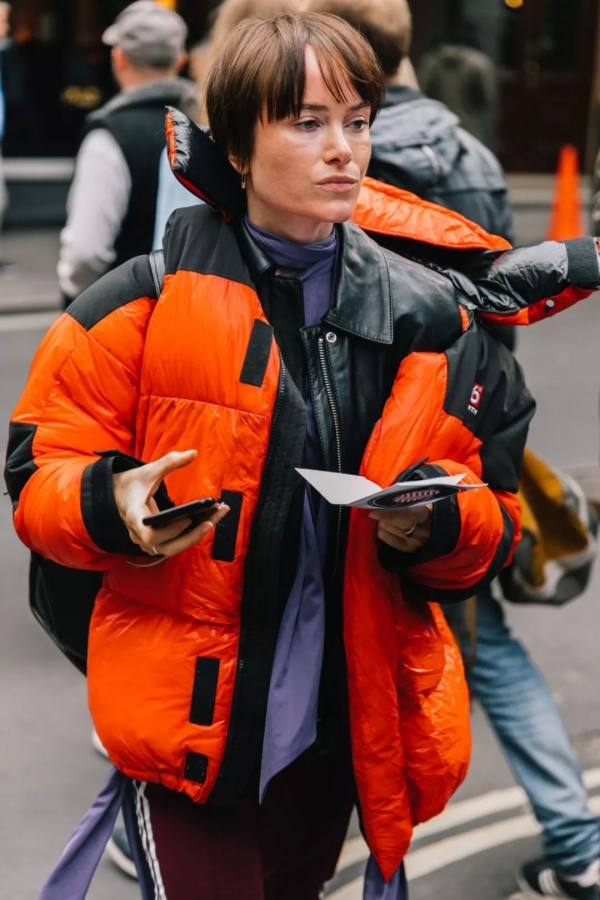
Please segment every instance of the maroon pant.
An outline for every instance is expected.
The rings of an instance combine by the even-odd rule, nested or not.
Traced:
[[[323,759],[310,749],[271,781],[263,804],[259,806],[256,795],[245,799],[235,810],[221,810],[196,804],[185,796],[156,785],[133,783],[137,826],[145,856],[140,882],[150,882],[143,893],[159,900],[317,900],[323,883],[332,877],[345,837],[354,801],[354,786],[348,765],[333,757]]]

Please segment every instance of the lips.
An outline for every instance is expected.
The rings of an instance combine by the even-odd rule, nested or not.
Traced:
[[[354,179],[349,176],[333,176],[318,183],[320,186],[339,185],[344,185],[351,186],[357,184],[356,179]]]
[[[341,177],[333,177],[319,182],[318,185],[324,189],[332,192],[341,193],[349,192],[357,185],[357,180],[347,177],[339,176]]]

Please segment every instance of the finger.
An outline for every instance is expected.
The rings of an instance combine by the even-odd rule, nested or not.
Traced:
[[[416,533],[421,526],[421,523],[413,523],[411,526],[408,522],[404,522],[400,525],[392,521],[386,521],[379,522],[379,528],[386,532],[396,536],[411,535],[408,533],[415,533],[411,530],[414,528]]]
[[[142,525],[136,530],[139,537],[141,546],[147,553],[149,548],[157,547],[159,544],[168,542],[177,538],[192,524],[192,519],[188,517],[159,528],[154,528]]]
[[[205,522],[202,523],[187,534],[163,544],[155,545],[157,551],[163,555],[169,557],[173,556],[194,545],[206,537],[213,529],[229,512],[230,508],[224,505]]]
[[[378,532],[378,538],[387,545],[406,553],[411,552],[410,540],[405,537],[400,537],[387,532]]]
[[[403,510],[381,510],[370,514],[370,517],[378,521],[387,521],[396,523],[403,527],[410,528],[412,525],[424,522],[430,517],[430,511],[426,505]]]
[[[175,470],[189,465],[197,458],[197,451],[193,449],[181,452],[179,451],[172,451],[154,462],[147,464],[144,468],[149,479],[153,481],[162,481],[166,475]]]
[[[157,514],[160,510],[156,501],[152,495],[147,501],[147,505],[149,510],[152,515]]]
[[[400,537],[388,532],[378,532],[379,539],[384,543],[396,549],[406,553],[413,553],[422,547],[425,543],[425,539],[417,537]]]

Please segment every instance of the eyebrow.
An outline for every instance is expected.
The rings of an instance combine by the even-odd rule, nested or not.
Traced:
[[[302,104],[301,109],[315,112],[326,112],[330,109],[327,105],[311,104]],[[369,108],[370,110],[370,103],[365,100],[361,100],[357,103],[356,103],[350,107],[350,111],[358,111],[362,109]]]

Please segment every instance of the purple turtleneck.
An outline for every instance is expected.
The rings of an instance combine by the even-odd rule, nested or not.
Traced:
[[[270,684],[260,776],[260,795],[261,801],[271,778],[292,762],[315,741],[318,699],[325,630],[325,602],[322,576],[326,550],[327,516],[326,505],[307,487],[304,497],[303,516],[297,570],[280,625]],[[332,305],[333,276],[338,238],[334,229],[328,238],[316,244],[302,245],[268,232],[246,219],[246,227],[255,241],[280,268],[293,271],[289,274],[300,280],[303,288],[304,322],[307,327],[318,324]],[[309,389],[305,384],[304,395],[307,411],[306,467],[323,469],[323,457]]]

